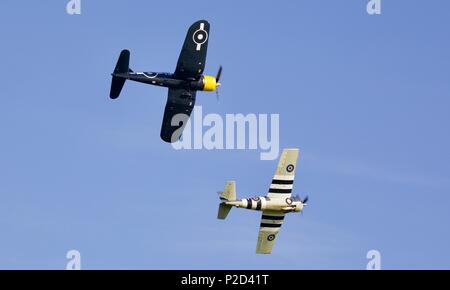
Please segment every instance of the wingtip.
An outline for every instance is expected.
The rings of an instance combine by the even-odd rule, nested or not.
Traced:
[[[199,20],[198,20],[194,22],[191,26],[197,26],[201,23],[203,23],[207,25],[209,28],[210,24],[208,21],[209,20],[203,19]]]
[[[287,148],[285,149],[283,150],[285,151],[299,151],[299,148]]]

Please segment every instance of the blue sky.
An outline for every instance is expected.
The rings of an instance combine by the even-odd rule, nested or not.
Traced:
[[[450,262],[450,163],[448,126],[450,122],[450,49],[448,1],[382,1],[382,15],[369,17],[365,9],[366,1],[231,1],[210,2],[190,1],[82,1],[82,15],[69,16],[65,11],[66,1],[8,1],[0,2],[1,69],[0,126],[0,269],[65,269],[67,250],[80,250],[83,269],[348,269],[366,269],[366,252],[372,249],[380,250],[383,269],[450,268]],[[226,222],[216,220],[218,190],[230,179],[236,179],[239,197],[266,193],[277,161],[259,161],[259,151],[176,151],[158,138],[166,95],[165,89],[127,82],[120,98],[115,101],[108,99],[111,74],[121,48],[131,49],[131,67],[136,70],[173,71],[187,28],[198,19],[209,19],[211,30],[206,72],[214,75],[220,63],[224,66],[220,103],[216,101],[214,93],[198,93],[198,103],[205,113],[280,113],[280,146],[301,148],[294,193],[310,196],[310,202],[303,215],[291,215],[287,218],[272,255],[255,255],[255,249],[260,213],[234,209]]]

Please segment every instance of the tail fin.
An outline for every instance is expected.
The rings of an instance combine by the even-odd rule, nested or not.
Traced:
[[[235,181],[231,181],[227,182],[225,187],[224,192],[219,192],[219,196],[222,202],[219,206],[218,215],[218,219],[222,219],[222,220],[226,218],[232,207],[231,205],[227,205],[226,202],[228,201],[232,201],[236,200],[236,188]]]
[[[110,93],[110,99],[114,99],[118,98],[120,94],[126,80],[126,78],[116,75],[131,72],[129,68],[130,52],[127,50],[123,50],[120,55],[118,60],[114,71],[113,74]]]

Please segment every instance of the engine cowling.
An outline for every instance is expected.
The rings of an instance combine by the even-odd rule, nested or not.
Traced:
[[[303,210],[304,206],[301,202],[294,202],[293,206],[295,207],[294,210],[295,212],[299,212]]]
[[[217,83],[216,78],[212,76],[210,76],[206,75],[202,77],[202,82],[203,86],[202,90],[205,91],[212,91],[216,90],[218,86]]]
[[[202,76],[198,81],[191,82],[191,88],[196,90],[207,91],[213,91],[217,89],[220,85],[221,84],[217,83],[216,78],[212,76],[210,76],[204,75],[206,76]]]

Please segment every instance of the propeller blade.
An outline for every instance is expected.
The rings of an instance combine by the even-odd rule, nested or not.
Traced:
[[[216,76],[216,82],[219,83],[222,72],[222,65],[220,65],[219,69]]]
[[[305,204],[308,202],[309,198],[307,195],[304,200],[303,199],[302,203]]]

